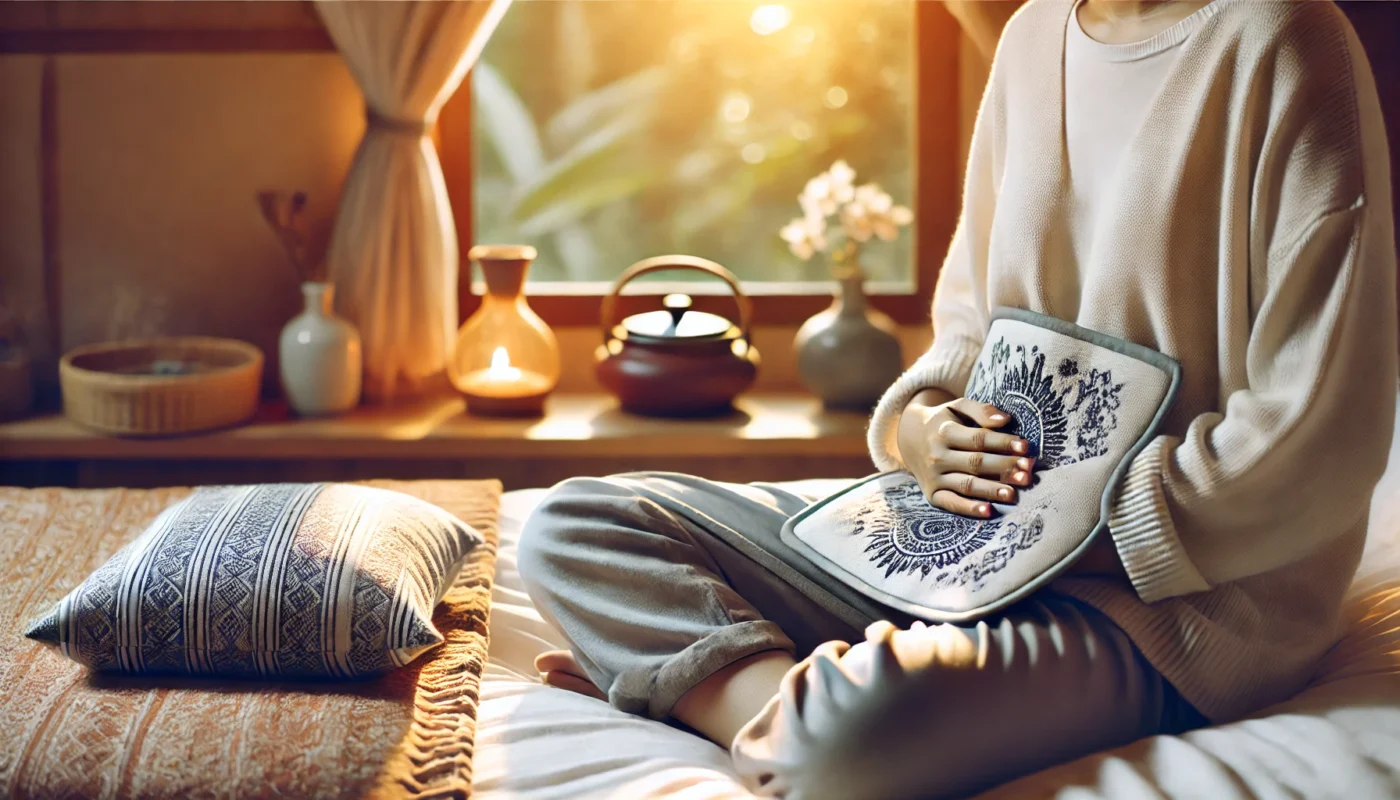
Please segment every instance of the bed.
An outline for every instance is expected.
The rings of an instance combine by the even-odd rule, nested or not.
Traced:
[[[749,798],[720,747],[662,724],[618,712],[601,702],[541,685],[532,667],[535,655],[564,644],[522,592],[514,554],[523,522],[544,494],[543,489],[500,494],[495,482],[425,481],[390,485],[437,503],[476,525],[500,548],[483,547],[434,619],[449,639],[438,651],[381,681],[321,687],[92,677],[54,652],[17,636],[23,621],[62,594],[184,490],[0,490],[0,612],[7,638],[0,647],[0,793],[17,797],[464,797],[469,793],[482,800],[546,800],[550,798]],[[1366,555],[1346,604],[1346,635],[1321,665],[1311,686],[1295,698],[1244,720],[1175,737],[1155,737],[1041,772],[992,791],[984,798],[1337,798],[1358,799],[1400,797],[1400,437],[1387,476],[1377,491]],[[798,488],[815,497],[833,492],[843,481],[807,481]],[[488,658],[485,597],[491,598]]]
[[[1309,688],[1294,698],[1243,720],[1174,737],[1157,736],[1069,763],[997,788],[983,798],[1055,797],[1070,800],[1101,798],[1346,798],[1352,800],[1400,797],[1400,430],[1388,472],[1376,492],[1366,553],[1345,606],[1346,634],[1321,665]],[[560,635],[542,620],[522,590],[514,556],[522,523],[543,495],[542,490],[507,492],[502,502],[500,550],[493,593],[490,653],[483,679],[477,738],[475,797],[481,800],[537,800],[590,797],[711,799],[748,797],[721,748],[665,725],[618,712],[602,702],[541,685],[532,665],[535,654],[564,645]],[[817,496],[832,492],[841,482],[802,482],[801,490]]]

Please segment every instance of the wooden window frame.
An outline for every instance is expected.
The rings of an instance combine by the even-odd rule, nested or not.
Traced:
[[[251,2],[244,0],[206,0],[176,3],[169,0],[51,0],[47,2],[0,2],[0,53],[64,54],[83,53],[154,53],[327,52],[335,48],[309,1]],[[912,293],[893,284],[871,284],[871,303],[901,323],[919,324],[927,322],[933,289],[959,214],[962,164],[959,148],[959,71],[960,27],[939,2],[915,2],[916,48],[915,180],[914,281]],[[471,111],[470,80],[442,108],[433,136],[439,152],[460,246],[458,300],[462,320],[479,305],[466,256],[473,238]],[[796,325],[830,304],[829,290],[820,283],[749,282],[747,288],[754,298],[754,322],[763,325]],[[530,304],[551,326],[597,325],[607,283],[559,284],[532,287]],[[643,294],[623,296],[617,312],[627,314],[655,306],[655,293],[681,288],[695,295],[695,307],[725,314],[731,307],[717,285],[687,284],[646,284]]]
[[[961,199],[962,165],[959,147],[959,51],[962,34],[957,22],[938,2],[915,2],[916,54],[914,164],[915,171],[914,291],[900,291],[893,285],[872,284],[870,303],[904,325],[928,322],[934,285],[957,221]],[[473,238],[471,102],[469,79],[440,112],[435,138],[454,215],[461,252],[458,297],[463,320],[479,305],[466,255]],[[763,325],[795,325],[830,305],[830,289],[820,283],[745,282],[754,301],[754,322]],[[557,326],[599,325],[602,299],[609,287],[607,283],[560,284],[532,285],[529,304],[547,323]],[[708,283],[662,284],[645,284],[635,296],[630,291],[619,300],[617,314],[626,315],[656,308],[655,295],[680,289],[695,294],[695,308],[728,314],[733,306],[718,287]]]

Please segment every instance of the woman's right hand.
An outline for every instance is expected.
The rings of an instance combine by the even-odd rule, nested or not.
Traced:
[[[899,422],[897,439],[901,460],[916,479],[931,505],[961,515],[977,518],[989,518],[993,512],[989,501],[1005,504],[1015,502],[1018,488],[1030,485],[1034,459],[1029,456],[1029,443],[1024,439],[995,431],[1010,422],[1010,417],[992,405],[950,395],[940,390],[930,389],[920,393],[906,407]]]

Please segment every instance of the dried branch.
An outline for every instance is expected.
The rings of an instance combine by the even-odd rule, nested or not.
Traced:
[[[25,343],[25,318],[23,314],[3,304],[0,304],[0,354],[10,347],[22,347]]]
[[[272,191],[258,192],[257,199],[262,215],[278,238],[291,265],[302,282],[325,280],[322,259],[313,255],[309,230],[305,211],[308,196],[302,191],[291,193]]]

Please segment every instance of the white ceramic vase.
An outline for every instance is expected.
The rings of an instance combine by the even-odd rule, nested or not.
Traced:
[[[362,368],[361,339],[355,327],[332,313],[333,285],[321,282],[306,282],[301,285],[305,304],[303,312],[291,320],[282,330],[279,343],[281,385],[291,406],[299,415],[308,416],[335,414],[350,410],[358,404],[361,392]]]

